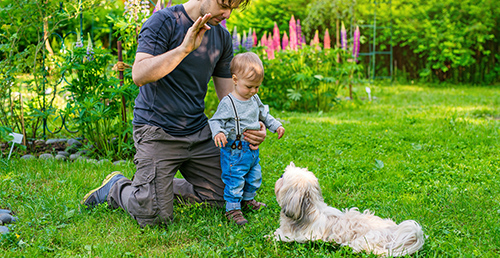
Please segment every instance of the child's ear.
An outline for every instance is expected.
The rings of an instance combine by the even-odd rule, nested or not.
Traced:
[[[236,85],[238,80],[236,75],[234,73],[232,76],[233,83]]]

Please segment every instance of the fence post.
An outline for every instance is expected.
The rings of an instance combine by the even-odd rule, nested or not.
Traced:
[[[118,66],[119,77],[120,83],[120,87],[122,87],[124,83],[124,77],[123,72],[125,68],[124,63],[123,65],[122,48],[122,42],[118,40],[117,44],[118,60],[119,65]],[[125,125],[127,124],[126,109],[126,102],[124,94],[122,92],[121,96],[122,104],[122,121]],[[126,142],[129,134],[125,134],[124,139],[123,141]]]

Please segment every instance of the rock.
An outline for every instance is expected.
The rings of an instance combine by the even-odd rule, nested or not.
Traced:
[[[103,160],[100,160],[96,163],[100,164],[109,163],[111,162],[107,159],[101,159]]]
[[[36,146],[40,146],[45,144],[45,141],[43,140],[35,140],[34,143]]]
[[[55,156],[56,161],[57,160],[63,160],[63,161],[67,159],[67,156],[58,154]]]
[[[113,162],[114,165],[118,165],[126,163],[126,161],[124,160],[120,160]]]
[[[77,146],[79,147],[83,145],[81,142],[73,138],[71,140],[70,138],[67,142],[67,145],[71,146],[75,145],[73,146]]]
[[[6,213],[10,214],[12,212],[10,210],[2,209],[0,209],[0,215],[2,213]]]
[[[28,154],[23,156],[22,155],[21,159],[35,159],[36,157],[32,155]]]
[[[49,139],[44,143],[48,145],[53,144],[58,142],[58,139]]]
[[[54,159],[54,156],[52,154],[48,153],[43,153],[45,154],[42,154],[38,157],[41,159],[47,160],[50,159]]]
[[[68,152],[64,151],[59,151],[57,155],[62,155],[66,157],[69,157],[70,154]]]
[[[0,226],[0,234],[5,234],[9,232],[9,229],[5,226]]]
[[[17,221],[17,218],[10,215],[11,214],[5,213],[1,213],[0,216],[0,225],[3,224],[8,224],[13,223]]]
[[[74,160],[78,159],[79,156],[80,158],[80,154],[71,154],[69,158],[70,160]]]

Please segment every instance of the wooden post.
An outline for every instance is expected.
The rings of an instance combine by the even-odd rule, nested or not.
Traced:
[[[118,40],[117,44],[118,58],[118,64],[119,62],[118,68],[120,84],[120,87],[122,87],[124,83],[124,77],[123,73],[124,69],[122,53],[122,42]],[[125,126],[127,124],[126,109],[126,102],[125,98],[123,94],[121,94],[122,106],[122,121]],[[123,141],[126,142],[127,140],[128,134],[126,134]]]

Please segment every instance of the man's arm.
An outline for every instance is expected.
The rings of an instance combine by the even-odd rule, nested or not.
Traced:
[[[150,54],[140,52],[136,54],[135,62],[132,68],[132,76],[135,84],[139,87],[151,82],[154,82],[162,78],[176,68],[185,57],[200,46],[204,33],[211,28],[205,23],[211,18],[211,14],[206,14],[205,16],[199,17],[193,25],[188,31],[183,41],[180,46],[165,53],[157,56],[154,56]]]
[[[224,97],[231,93],[234,87],[233,82],[234,81],[230,78],[225,78],[213,76],[212,78],[213,78],[215,88],[219,101]]]

